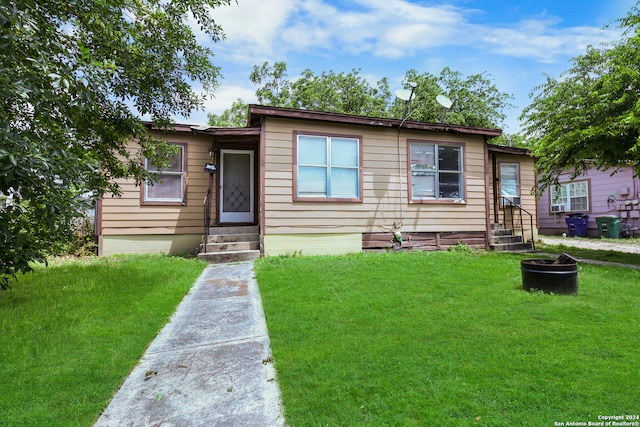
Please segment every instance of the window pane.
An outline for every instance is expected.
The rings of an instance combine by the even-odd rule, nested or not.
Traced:
[[[327,194],[327,169],[319,167],[306,167],[300,166],[298,170],[297,182],[298,186],[298,196],[304,196],[325,197]]]
[[[439,165],[439,170],[456,171],[461,171],[460,159],[461,147],[457,146],[452,146],[444,145],[438,147]]]
[[[507,197],[520,196],[520,191],[518,179],[518,164],[500,164],[500,180],[501,194],[503,197]]]
[[[162,182],[157,182],[152,185],[147,185],[147,200],[180,201],[182,201],[182,175],[166,175],[160,174],[159,178]]]
[[[354,139],[338,138],[331,138],[331,166],[350,166],[354,167],[358,166],[358,160],[359,154],[358,145],[358,141]]]
[[[573,187],[572,196],[587,196],[588,192],[588,186],[586,181],[582,182],[572,183]]]
[[[342,198],[358,198],[359,189],[358,169],[353,169],[331,168],[331,197]]]
[[[435,198],[436,194],[435,183],[435,174],[427,174],[415,175],[412,173],[411,181],[412,191],[412,199],[418,199]]]
[[[587,197],[579,197],[577,198],[573,198],[571,199],[570,208],[571,211],[584,211],[588,210],[588,201]]]
[[[567,185],[560,185],[552,187],[551,196],[551,203],[559,205],[567,205]]]
[[[443,173],[441,172],[439,176],[439,197],[444,198],[461,198],[461,183],[460,181],[461,175],[457,173]]]
[[[411,164],[411,171],[424,170],[435,170],[435,145],[429,144],[412,143],[410,148]]]
[[[309,165],[327,165],[327,140],[325,137],[303,136],[298,136],[298,149],[297,154],[298,160],[298,164]]]
[[[169,171],[178,172],[182,172],[183,170],[182,153],[182,148],[181,146],[179,153],[174,156],[173,157],[169,164],[169,166],[165,170]]]
[[[182,160],[183,154],[183,147],[179,145],[179,149],[178,153],[171,158],[168,165],[163,168],[159,168],[153,164],[147,159],[145,159],[145,166],[147,170],[152,171],[164,171],[179,172],[177,173],[183,172],[183,164]]]

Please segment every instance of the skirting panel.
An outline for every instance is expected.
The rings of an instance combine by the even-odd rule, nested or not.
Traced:
[[[284,234],[276,235],[268,234],[263,236],[264,256],[291,255],[333,255],[357,252],[361,252],[362,248],[361,244],[362,238],[360,233],[334,234]]]
[[[195,234],[191,235],[113,235],[101,236],[99,240],[99,256],[105,256],[118,254],[137,253],[156,253],[177,254],[186,252],[195,254],[202,239],[202,234]]]
[[[445,250],[450,247],[459,244],[464,244],[470,247],[482,249],[487,248],[486,233],[482,231],[476,232],[410,232],[402,233],[402,248],[421,250]],[[395,241],[392,233],[387,233],[364,233],[362,236],[362,249],[390,249]]]

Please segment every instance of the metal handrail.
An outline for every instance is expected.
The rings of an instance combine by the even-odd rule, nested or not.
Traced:
[[[535,251],[535,241],[533,231],[533,215],[525,209],[520,205],[516,204],[509,198],[502,196],[502,203],[503,207],[509,206],[511,209],[511,228],[515,229],[514,217],[513,210],[514,207],[518,209],[520,213],[519,217],[520,223],[520,229],[524,237],[525,230],[523,220],[523,212],[529,216],[531,239],[532,247]],[[506,210],[503,214],[505,224],[506,222]]]

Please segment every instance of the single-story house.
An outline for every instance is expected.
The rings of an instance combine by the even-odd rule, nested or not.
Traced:
[[[163,182],[136,187],[133,182],[121,181],[122,197],[106,197],[99,201],[97,223],[100,255],[128,252],[180,252],[197,250],[206,259],[206,253],[236,251],[268,256],[292,254],[337,254],[401,246],[405,248],[444,249],[462,242],[470,246],[488,248],[492,243],[492,229],[513,229],[527,241],[535,241],[537,234],[536,199],[530,194],[535,185],[534,161],[527,150],[488,144],[488,140],[501,134],[501,130],[370,117],[253,105],[249,109],[248,125],[243,128],[220,128],[201,126],[178,125],[170,132],[149,127],[149,132],[181,147],[169,169],[159,171]]]
[[[566,220],[568,216],[572,224],[571,215],[575,218],[580,218],[579,214],[587,215],[587,235],[593,237],[598,236],[598,228],[596,218],[602,216],[619,216],[621,224],[621,231],[626,229],[637,232],[640,222],[640,181],[633,167],[628,166],[602,171],[592,168],[582,175],[571,180],[572,171],[567,171],[559,176],[559,186],[553,186],[540,195],[538,206],[540,233],[550,235],[575,234],[575,230],[570,233]]]

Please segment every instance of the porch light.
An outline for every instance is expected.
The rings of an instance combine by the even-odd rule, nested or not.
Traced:
[[[212,163],[206,163],[204,167],[203,171],[211,174],[215,173],[215,172],[217,169],[216,165]]]

